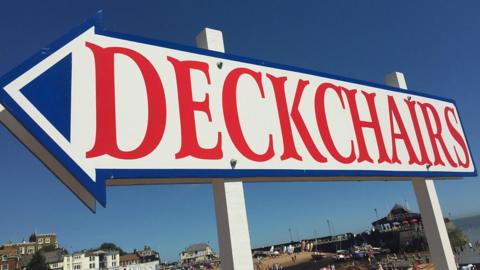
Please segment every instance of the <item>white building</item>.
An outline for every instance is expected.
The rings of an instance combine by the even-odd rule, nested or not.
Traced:
[[[145,246],[143,250],[134,250],[134,252],[129,254],[125,254],[122,256],[120,256],[120,270],[156,270],[160,269],[160,257],[159,253],[149,247],[149,246]]]
[[[209,263],[217,260],[218,258],[209,245],[204,243],[196,244],[190,246],[181,253],[180,254],[180,263],[183,265],[193,265],[198,264]]]
[[[120,267],[119,269],[122,270],[159,270],[160,268],[160,262],[158,261],[150,261],[152,262],[138,263],[134,263],[125,265]]]
[[[68,255],[64,255],[63,268],[65,270],[119,270],[120,260],[119,251],[106,251],[98,250],[100,251],[86,252],[78,252]]]

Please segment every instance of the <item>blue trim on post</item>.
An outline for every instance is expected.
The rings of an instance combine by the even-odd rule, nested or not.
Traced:
[[[89,20],[62,37],[42,51],[34,55],[15,69],[0,78],[0,102],[57,160],[98,200],[101,205],[106,206],[106,191],[105,180],[113,178],[117,179],[136,178],[233,178],[276,177],[364,177],[368,176],[377,177],[417,177],[426,178],[449,177],[461,177],[476,176],[477,172],[472,154],[472,163],[475,168],[473,172],[433,172],[427,171],[423,172],[411,171],[388,171],[366,170],[362,171],[344,170],[268,170],[216,169],[143,169],[139,170],[133,169],[96,169],[96,183],[91,180],[88,175],[32,120],[11,98],[4,89],[6,85],[49,56],[50,52],[56,51],[87,30],[95,26],[95,34],[179,50],[209,56],[263,66],[318,76],[397,92],[406,93],[403,89],[325,73],[291,66],[272,63],[264,61],[187,46],[141,37],[107,31],[103,30],[102,15],[100,11],[95,18]],[[454,100],[409,90],[411,94],[452,103],[456,105]],[[470,146],[466,137],[467,144],[470,152]]]

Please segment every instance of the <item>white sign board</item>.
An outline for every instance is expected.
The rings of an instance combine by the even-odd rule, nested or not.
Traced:
[[[212,179],[217,178],[282,179],[337,177],[356,179],[368,177],[455,177],[477,175],[457,109],[452,100],[422,94],[297,68],[268,63],[225,54],[103,31],[89,23],[56,43],[2,79],[1,103],[14,118],[102,204],[106,203],[104,181],[108,179]]]

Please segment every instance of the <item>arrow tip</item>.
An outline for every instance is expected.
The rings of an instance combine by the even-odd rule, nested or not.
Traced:
[[[62,134],[67,141],[70,141],[70,126],[71,104],[71,80],[72,58],[71,53],[42,74],[29,83],[21,89],[22,93],[53,126]]]

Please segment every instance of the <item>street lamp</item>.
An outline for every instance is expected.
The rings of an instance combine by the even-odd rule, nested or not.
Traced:
[[[332,230],[329,219],[326,220],[328,226],[330,238],[332,238]]]

